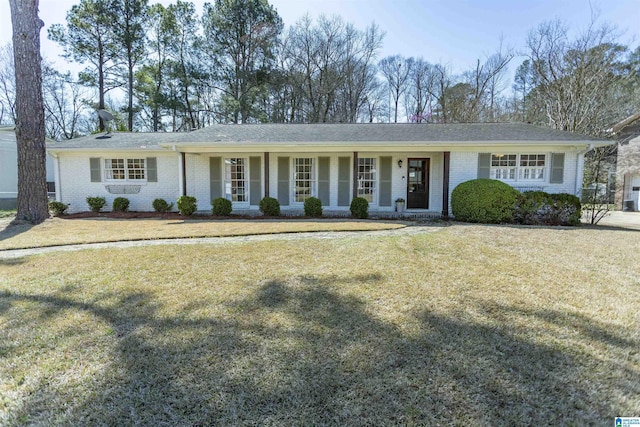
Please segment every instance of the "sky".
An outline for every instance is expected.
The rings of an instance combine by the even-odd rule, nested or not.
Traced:
[[[431,63],[439,63],[449,66],[455,75],[473,67],[478,59],[483,60],[498,49],[502,37],[504,47],[511,47],[518,52],[524,52],[528,32],[544,21],[559,19],[566,23],[573,32],[579,32],[589,25],[592,9],[600,11],[598,22],[607,22],[616,26],[622,34],[620,41],[634,48],[640,44],[640,0],[423,0],[269,0],[281,16],[286,26],[292,25],[307,13],[313,18],[321,14],[342,16],[344,20],[353,23],[356,28],[363,29],[375,22],[386,34],[379,58],[397,54],[422,58]],[[66,12],[79,1],[65,0],[40,0],[40,17],[46,24],[41,33],[41,45],[43,56],[52,61],[62,70],[69,66],[59,56],[61,50],[56,43],[49,41],[46,36],[48,26],[57,23],[65,23]],[[0,1],[0,45],[11,41],[11,25],[9,1]],[[515,58],[511,65],[512,72],[525,58],[520,56]],[[205,1],[193,1],[199,14]],[[170,0],[161,0],[160,3],[169,4]],[[158,1],[150,0],[150,4]]]

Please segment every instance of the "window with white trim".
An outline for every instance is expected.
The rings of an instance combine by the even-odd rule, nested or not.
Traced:
[[[127,159],[121,158],[115,159],[104,159],[104,166],[105,180],[110,181],[144,181],[146,178],[146,159],[142,158],[135,158]]]
[[[315,183],[314,158],[294,158],[294,181],[295,185],[294,192],[294,202],[298,202],[302,203],[307,199],[315,195]]]
[[[520,157],[519,174],[518,176],[520,180],[533,180],[540,181],[544,180],[545,160],[546,156],[543,154],[521,154]]]
[[[544,181],[545,177],[546,159],[546,154],[491,154],[491,170],[490,175],[492,179],[507,181]]]
[[[366,199],[370,203],[376,203],[376,181],[377,177],[376,162],[376,158],[358,158],[358,186],[357,190],[358,196]]]
[[[513,154],[492,154],[491,161],[491,178],[498,180],[515,180],[516,175],[517,155]]]
[[[247,202],[246,158],[227,158],[225,161],[225,197],[233,202]]]

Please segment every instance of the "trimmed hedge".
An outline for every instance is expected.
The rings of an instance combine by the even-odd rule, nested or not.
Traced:
[[[159,213],[165,213],[171,211],[174,205],[174,203],[169,203],[165,200],[161,198],[157,198],[159,199],[154,199],[152,205],[155,211]]]
[[[100,212],[102,208],[106,205],[106,199],[103,197],[88,197],[87,196],[86,201],[89,206],[90,210],[94,212]]]
[[[259,203],[259,210],[266,216],[280,216],[280,205],[277,199],[270,197],[264,197]]]
[[[364,198],[360,197],[355,197],[352,201],[350,205],[350,210],[353,218],[364,219],[368,218],[368,211],[369,205],[368,201]]]
[[[514,219],[515,223],[531,225],[579,225],[581,216],[581,204],[578,197],[567,193],[551,194],[539,191],[533,192],[525,192],[520,195],[516,204]]]
[[[306,216],[313,217],[322,217],[323,211],[322,204],[321,200],[315,197],[310,197],[305,200],[304,205],[304,211]]]
[[[191,216],[196,212],[197,208],[197,201],[196,197],[183,195],[177,199],[177,208],[181,215],[187,216]]]
[[[220,197],[212,200],[212,214],[216,216],[229,216],[232,211],[232,203],[230,200]]]
[[[451,207],[454,217],[458,221],[477,223],[513,223],[516,202],[520,193],[509,185],[497,180],[485,179],[474,179],[460,184],[452,191],[451,200]]]
[[[52,201],[48,203],[49,210],[53,216],[57,217],[58,216],[64,215],[64,214],[67,209],[69,205],[67,205],[61,202],[56,201]]]
[[[122,197],[118,197],[114,199],[112,206],[112,210],[115,212],[127,212],[130,204],[130,201],[126,198]]]

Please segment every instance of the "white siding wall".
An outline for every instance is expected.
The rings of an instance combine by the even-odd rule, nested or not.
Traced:
[[[59,199],[62,203],[69,204],[68,213],[80,212],[89,210],[86,200],[87,197],[103,197],[108,201],[103,210],[110,211],[113,201],[117,197],[127,197],[130,201],[129,211],[153,211],[152,203],[155,198],[162,198],[170,202],[175,202],[179,196],[178,179],[178,165],[179,155],[175,153],[153,153],[149,152],[125,154],[121,153],[102,153],[94,155],[80,154],[59,154],[60,178],[60,192]],[[104,186],[117,183],[105,182],[91,182],[89,157],[112,158],[136,158],[157,157],[158,182],[143,183],[139,184],[130,182],[125,184],[141,185],[140,193],[136,194],[110,194]],[[102,170],[105,165],[101,164]]]

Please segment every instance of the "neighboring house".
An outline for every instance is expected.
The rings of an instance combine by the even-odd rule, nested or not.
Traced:
[[[213,198],[224,197],[232,201],[234,212],[257,211],[259,202],[265,196],[276,197],[284,211],[301,212],[305,198],[315,196],[321,200],[326,212],[348,212],[352,197],[361,196],[370,201],[370,213],[394,212],[396,198],[406,199],[406,214],[448,216],[451,191],[462,182],[480,177],[499,179],[521,190],[542,190],[552,193],[579,194],[582,184],[584,153],[591,148],[611,143],[581,135],[524,124],[256,124],[252,125],[217,125],[186,133],[119,133],[89,136],[50,145],[48,151],[55,158],[57,200],[69,205],[69,212],[87,211],[86,196],[105,196],[109,207],[116,196],[129,197],[131,211],[150,211],[155,198],[174,201],[181,195],[196,196],[199,211],[210,211]]]
[[[0,210],[10,210],[16,208],[18,185],[17,148],[15,129],[13,126],[0,126]],[[47,155],[46,169],[47,167],[47,181],[48,191],[52,193],[54,190],[53,165],[53,161],[51,157]],[[48,139],[47,144],[52,143]]]
[[[616,174],[616,182],[617,186],[616,195],[616,207],[625,210],[632,210],[636,211],[640,210],[640,112],[628,117],[617,124],[613,128],[613,133],[618,142]]]

